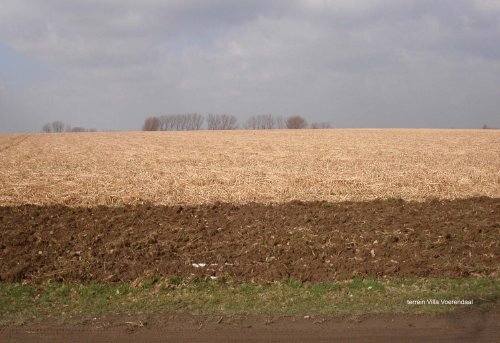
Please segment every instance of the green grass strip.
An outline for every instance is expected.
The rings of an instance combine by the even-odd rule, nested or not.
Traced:
[[[162,314],[185,313],[211,315],[247,314],[254,315],[315,315],[334,316],[379,313],[441,313],[472,305],[456,305],[428,304],[427,300],[473,300],[473,305],[488,310],[500,297],[500,278],[430,279],[414,278],[382,280],[370,279],[357,279],[347,282],[333,282],[304,284],[296,281],[272,283],[268,285],[234,284],[212,281],[184,281],[178,277],[164,280],[144,280],[133,285],[123,284],[97,284],[83,285],[51,284],[36,286],[31,286],[16,284],[0,284],[0,325],[33,322],[50,318],[61,320],[93,316],[127,314]],[[408,304],[411,300],[424,301],[424,304]]]

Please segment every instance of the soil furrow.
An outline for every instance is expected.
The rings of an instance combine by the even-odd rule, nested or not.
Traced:
[[[350,279],[357,276],[364,277],[442,277],[497,276],[499,268],[500,199],[486,197],[445,201],[408,202],[401,200],[332,203],[322,202],[294,202],[274,205],[252,204],[241,205],[223,204],[184,207],[147,205],[115,207],[77,208],[61,206],[28,206],[0,207],[0,282],[36,282],[47,280],[70,282],[130,282],[140,278],[170,277],[219,279],[224,278],[238,282],[266,283],[281,280],[321,281]]]

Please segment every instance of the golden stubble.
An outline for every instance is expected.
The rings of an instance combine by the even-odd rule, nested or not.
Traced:
[[[0,135],[0,205],[39,204],[61,204],[73,206],[117,205],[147,202],[170,205],[211,203],[215,202],[246,203],[250,202],[277,203],[295,200],[357,201],[391,197],[420,201],[430,198],[450,199],[477,196],[500,197],[500,130],[371,129],[334,129],[328,130],[218,131],[73,133],[18,135]]]

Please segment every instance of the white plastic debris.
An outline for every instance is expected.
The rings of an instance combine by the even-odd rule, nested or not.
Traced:
[[[196,268],[204,268],[206,265],[206,263],[193,263],[192,266]]]
[[[209,263],[211,264],[203,263],[192,263],[192,266],[196,268],[203,268],[207,266],[214,267],[216,267],[220,264],[214,263]],[[224,266],[234,266],[234,264],[232,263],[224,263]]]

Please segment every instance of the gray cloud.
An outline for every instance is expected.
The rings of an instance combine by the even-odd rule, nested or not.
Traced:
[[[480,127],[483,123],[499,127],[500,49],[495,42],[500,41],[500,6],[497,0],[376,0],[372,1],[350,0],[238,1],[227,0],[119,1],[115,0],[75,2],[59,0],[46,1],[6,0],[0,9],[0,44],[46,71],[32,71],[21,86],[12,87],[18,73],[8,72],[0,82],[0,131],[39,130],[43,122],[58,119],[77,125],[97,127],[101,129],[138,129],[146,116],[161,113],[192,112],[229,112],[243,119],[251,114],[272,113],[279,115],[302,114],[312,120],[330,120],[334,126],[384,127],[402,126],[449,127]]]

